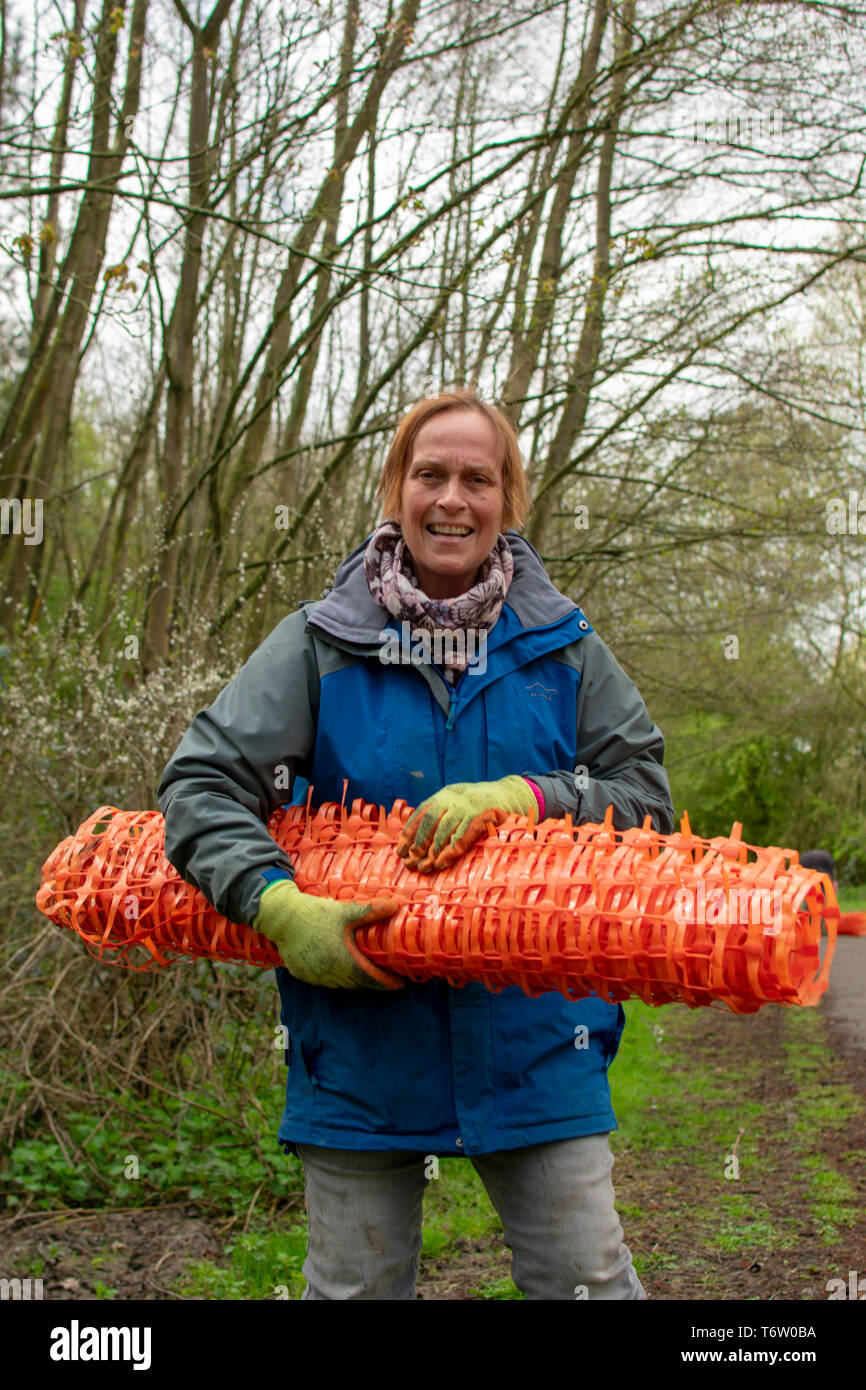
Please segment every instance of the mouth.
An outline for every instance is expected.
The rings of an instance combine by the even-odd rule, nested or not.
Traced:
[[[475,533],[473,527],[442,523],[431,523],[426,528],[427,533],[438,539],[453,541],[458,541],[466,539]]]

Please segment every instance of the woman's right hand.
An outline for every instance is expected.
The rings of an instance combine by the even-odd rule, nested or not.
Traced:
[[[402,904],[395,899],[378,898],[366,903],[342,902],[301,892],[291,879],[283,879],[269,885],[260,895],[257,915],[251,927],[274,943],[286,967],[293,976],[308,983],[331,988],[366,988],[395,990],[404,986],[404,979],[375,965],[364,956],[353,942],[354,933],[360,926],[385,919],[398,911]]]

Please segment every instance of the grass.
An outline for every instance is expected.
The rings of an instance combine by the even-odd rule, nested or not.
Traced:
[[[208,1260],[190,1263],[174,1290],[190,1299],[225,1300],[299,1299],[305,1284],[301,1269],[305,1256],[307,1237],[306,1218],[282,1229],[258,1229],[243,1234],[225,1248],[230,1262],[224,1266]]]
[[[480,1239],[500,1231],[499,1220],[488,1195],[470,1162],[459,1158],[440,1158],[439,1163],[440,1178],[429,1182],[424,1202],[423,1255],[427,1258],[433,1258],[447,1251],[459,1241]]]
[[[503,1238],[500,1222],[484,1186],[471,1164],[464,1159],[443,1158],[439,1160],[440,1178],[429,1183],[424,1202],[424,1224],[422,1230],[422,1268],[434,1261],[447,1261],[457,1256],[462,1241],[495,1240],[498,1244]],[[475,1298],[496,1300],[524,1298],[510,1277],[496,1273],[481,1279],[471,1292]]]
[[[613,1149],[627,1141],[630,1148],[674,1155],[696,1146],[703,1150],[716,1138],[716,1149],[710,1162],[718,1164],[721,1149],[735,1142],[740,1129],[761,1112],[759,1104],[741,1099],[742,1080],[760,1068],[760,1059],[744,1056],[736,1077],[722,1070],[712,1071],[691,1067],[682,1025],[690,1021],[684,1010],[677,1014],[665,1010],[659,1023],[659,1011],[634,1000],[625,1005],[628,1021],[621,1048],[610,1075],[615,1108],[623,1129],[611,1137]],[[731,1026],[736,1026],[736,1019],[730,1018]]]
[[[818,1132],[845,1128],[854,1117],[862,1113],[862,1101],[845,1086],[832,1080],[833,1058],[824,1041],[822,1018],[812,1009],[788,1009],[784,1013],[786,1068],[791,1075],[797,1111],[794,1129],[804,1153],[810,1150],[809,1136]]]
[[[469,1290],[471,1296],[486,1300],[524,1300],[524,1295],[518,1290],[509,1275],[496,1279],[492,1279]]]
[[[821,1135],[846,1128],[863,1110],[862,1101],[845,1086],[832,1079],[832,1059],[823,1040],[821,1020],[812,1010],[797,1010],[786,1013],[786,1063],[795,1080],[797,1116],[793,1129],[800,1165],[808,1179],[807,1198],[811,1212],[825,1244],[834,1245],[843,1231],[858,1222],[860,1204],[857,1194],[847,1176],[839,1171],[821,1150]]]

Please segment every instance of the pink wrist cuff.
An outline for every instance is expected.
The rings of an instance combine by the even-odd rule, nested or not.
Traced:
[[[524,779],[532,789],[537,801],[539,809],[539,820],[545,819],[545,800],[542,792],[535,782],[528,778],[524,777]]]

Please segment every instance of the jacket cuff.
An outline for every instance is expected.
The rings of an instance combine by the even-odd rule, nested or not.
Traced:
[[[262,877],[270,884],[280,879],[293,879],[293,875],[281,866],[273,866],[262,871]]]
[[[524,777],[533,787],[537,787],[543,799],[543,817],[549,819],[563,819],[569,812],[575,824],[580,812],[582,796],[580,792],[575,788],[564,798],[562,783],[559,779],[524,772]]]
[[[244,881],[241,890],[241,915],[238,920],[251,927],[258,913],[260,897],[266,888],[281,879],[289,879],[294,881],[294,875],[283,867],[275,865],[251,872]]]
[[[538,805],[538,821],[545,819],[545,797],[539,785],[531,778],[525,774],[521,774],[528,783],[534,794]]]

